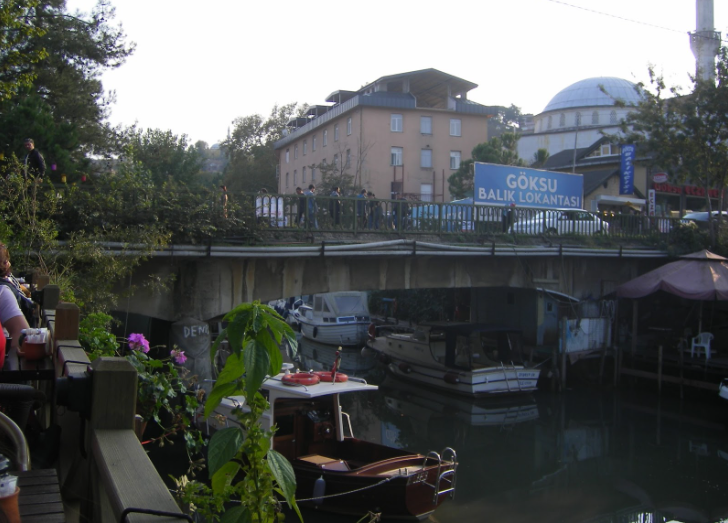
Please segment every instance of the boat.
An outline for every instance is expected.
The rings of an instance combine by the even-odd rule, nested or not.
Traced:
[[[351,291],[320,294],[314,294],[308,302],[295,309],[294,316],[304,337],[322,343],[340,346],[357,346],[362,347],[368,339],[368,327],[370,320],[366,292]]]
[[[724,399],[728,400],[728,378],[724,378],[721,382],[719,386],[719,396]]]
[[[260,419],[265,430],[275,424],[277,428],[271,445],[292,463],[297,483],[296,498],[298,504],[340,514],[362,516],[369,512],[380,513],[385,518],[420,520],[428,517],[443,502],[455,494],[457,459],[454,449],[446,448],[440,453],[432,451],[425,455],[357,439],[353,435],[349,416],[341,410],[340,395],[375,391],[379,388],[359,378],[338,374],[334,377],[333,370],[315,374],[287,371],[265,380],[261,391],[267,395],[270,406]],[[245,409],[244,396],[226,397],[207,420],[208,433],[239,424],[233,412],[236,408]],[[313,384],[311,376],[327,374],[334,379]],[[299,383],[293,387],[287,383]]]
[[[513,363],[520,359],[518,343],[519,331],[491,325],[459,322],[432,322],[419,325],[410,333],[389,332],[376,337],[376,329],[372,324],[370,340],[366,345],[394,376],[450,392],[476,397],[491,395],[522,394],[536,391],[541,369],[522,363]]]
[[[301,337],[298,344],[296,359],[299,363],[299,368],[316,371],[329,370],[336,358],[340,358],[339,369],[344,373],[362,376],[376,366],[377,362],[374,358],[364,356],[358,347],[343,347],[321,343]]]

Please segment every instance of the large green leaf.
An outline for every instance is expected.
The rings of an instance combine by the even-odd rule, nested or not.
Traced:
[[[281,489],[286,500],[291,507],[295,502],[296,480],[293,468],[289,461],[280,453],[270,448],[267,453],[267,461],[270,469],[275,478],[278,485]]]
[[[269,367],[267,373],[272,376],[276,375],[281,371],[282,361],[282,355],[279,346],[276,342],[271,334],[270,329],[266,328],[258,333],[256,340],[260,343],[262,343],[268,353],[270,361]]]
[[[233,459],[244,440],[244,435],[242,431],[239,427],[230,427],[215,432],[209,442],[208,447],[208,466],[210,474],[214,475],[224,464]]]
[[[252,519],[251,514],[247,507],[240,506],[236,506],[229,509],[226,509],[222,516],[219,523],[252,523]]]
[[[254,340],[250,340],[245,346],[244,357],[246,372],[246,393],[250,398],[255,394],[262,384],[268,372],[270,365],[270,359],[266,346]]]
[[[242,357],[237,354],[230,354],[227,359],[224,368],[220,373],[216,381],[216,384],[222,384],[234,381],[242,377],[245,373],[245,365]]]
[[[235,395],[238,388],[238,384],[233,382],[234,383],[227,383],[219,385],[215,385],[205,401],[204,416],[208,418],[224,397]]]
[[[229,461],[221,466],[212,477],[211,483],[214,494],[222,494],[225,488],[230,485],[241,468],[239,463],[233,461]]]

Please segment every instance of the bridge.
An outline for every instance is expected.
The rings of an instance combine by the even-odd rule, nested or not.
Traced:
[[[157,251],[137,270],[130,284],[139,283],[144,276],[153,275],[162,279],[173,277],[175,282],[166,292],[151,294],[139,292],[120,307],[126,311],[169,321],[189,316],[206,321],[221,316],[240,303],[258,300],[263,302],[297,295],[352,290],[362,291],[431,288],[467,288],[503,286],[552,290],[580,298],[588,296],[597,297],[610,293],[615,286],[659,265],[667,256],[666,252],[654,248],[617,246],[598,247],[578,243],[575,238],[559,238],[544,242],[537,239],[525,245],[499,243],[463,244],[400,238],[391,240],[391,236],[342,241],[328,235],[310,236],[307,242],[250,246],[241,245],[207,246],[173,245]]]

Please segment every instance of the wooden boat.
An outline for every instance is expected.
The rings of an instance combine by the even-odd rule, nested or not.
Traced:
[[[363,346],[368,338],[367,330],[370,320],[366,292],[337,292],[313,295],[310,302],[299,307],[294,312],[294,316],[300,327],[301,333],[307,338],[322,343],[340,346]]]
[[[516,331],[482,324],[447,322],[435,322],[421,325],[410,333],[391,332],[369,340],[367,345],[387,367],[394,376],[451,392],[471,396],[480,396],[530,393],[536,390],[541,369],[513,362],[521,359],[515,340],[519,337]]]
[[[359,378],[350,377],[344,382],[322,382],[312,385],[288,386],[285,381],[307,382],[310,373],[282,373],[265,381],[262,388],[270,403],[270,408],[260,420],[266,429],[275,424],[278,428],[272,440],[273,448],[289,459],[295,472],[297,484],[296,497],[299,504],[341,514],[362,516],[370,512],[381,513],[384,518],[410,519],[417,520],[426,518],[445,500],[454,495],[457,464],[456,452],[448,447],[439,453],[432,451],[425,455],[360,440],[353,436],[349,416],[341,410],[340,394],[376,391],[376,387]],[[245,408],[243,396],[225,398],[207,421],[208,432],[238,424],[232,412],[236,407]]]

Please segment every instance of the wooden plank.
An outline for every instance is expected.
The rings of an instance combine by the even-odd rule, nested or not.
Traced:
[[[132,430],[95,430],[93,433],[92,452],[103,487],[117,521],[124,509],[132,507],[156,510],[182,514],[175,501]],[[130,514],[127,518],[128,523],[164,523],[179,522],[180,518],[163,517],[141,514]]]
[[[56,309],[56,320],[54,334],[54,339],[77,340],[79,331],[80,311],[79,307],[72,303],[59,303]]]
[[[102,357],[93,361],[92,366],[94,378],[92,382],[92,401],[90,423],[90,428],[99,429],[126,429],[132,431],[134,424],[134,418],[136,411],[137,383],[137,370],[124,358],[110,358]]]

